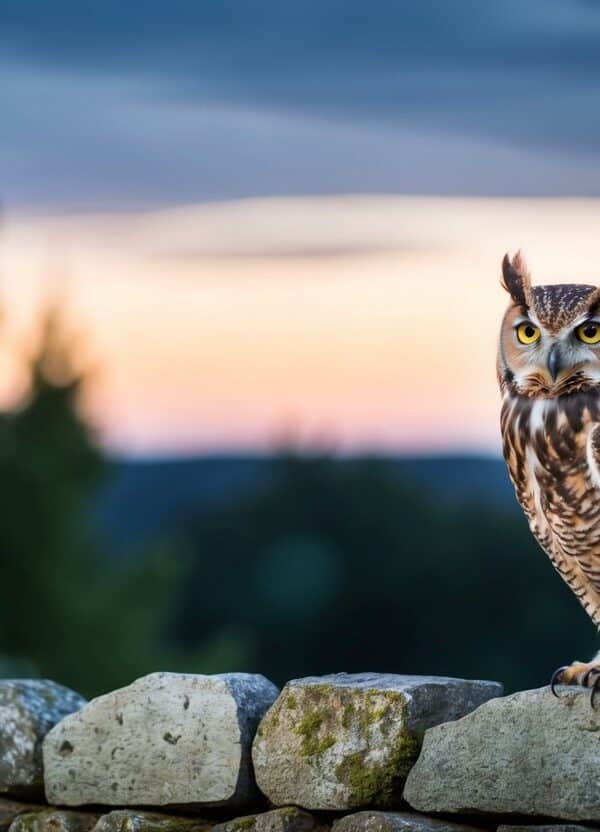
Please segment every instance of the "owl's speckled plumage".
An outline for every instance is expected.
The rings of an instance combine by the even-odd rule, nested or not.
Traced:
[[[587,307],[591,295],[596,291],[596,287],[590,285],[572,284],[559,284],[555,285],[533,287],[531,291],[532,305],[540,324],[545,327],[551,332],[556,333],[584,311]]]
[[[577,401],[541,400],[509,396],[504,401],[501,419],[505,457],[518,499],[528,520],[531,530],[557,569],[599,629],[600,624],[600,484],[596,471],[600,440],[600,397],[593,393],[577,394]]]
[[[532,287],[523,259],[519,256],[503,263],[504,286],[511,295],[511,302],[503,320],[498,355],[498,374],[502,397],[501,427],[505,457],[518,500],[524,511],[533,533],[557,570],[573,591],[596,626],[600,629],[600,344],[583,344],[578,334],[582,326],[595,325],[600,298],[600,291],[592,285],[560,285]],[[516,332],[524,322],[538,331],[538,340],[530,344],[520,343]],[[584,673],[572,678],[564,671],[560,681],[581,681]],[[600,665],[577,664],[577,668],[592,669],[600,676]]]

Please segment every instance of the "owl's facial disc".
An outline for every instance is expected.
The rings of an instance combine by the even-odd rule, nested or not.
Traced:
[[[500,365],[505,367],[505,379],[522,395],[550,398],[593,388],[600,388],[600,317],[581,317],[557,331],[551,331],[537,319],[534,312],[522,307],[511,307],[506,315],[501,337]]]
[[[512,259],[506,255],[502,262],[502,286],[509,293],[511,301],[502,323],[498,355],[498,375],[502,389],[531,397],[551,398],[595,389],[600,393],[600,287],[586,284],[560,284],[533,286],[523,257],[519,251]]]

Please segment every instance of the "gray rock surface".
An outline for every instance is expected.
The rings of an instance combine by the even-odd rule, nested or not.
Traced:
[[[32,804],[28,804],[7,799],[0,798],[0,832],[5,832],[19,815],[36,811],[41,811],[45,809],[45,806]]]
[[[405,812],[365,811],[346,816],[334,822],[332,832],[474,832],[476,827],[460,824],[444,820],[429,818],[421,815]]]
[[[503,824],[497,827],[497,832],[590,832],[591,827],[574,824],[550,824],[528,825],[509,825]]]
[[[406,783],[405,798],[413,808],[423,812],[509,814],[591,822],[600,821],[600,710],[592,711],[588,690],[562,687],[559,700],[553,696],[548,688],[523,692],[490,701],[459,721],[438,726],[427,731],[421,754]]]
[[[320,827],[312,815],[296,807],[289,806],[280,808],[264,813],[237,818],[217,825],[213,828],[213,832],[313,832]]]
[[[309,810],[343,810],[372,806],[383,808],[400,803],[404,779],[417,757],[424,731],[432,725],[459,718],[490,698],[501,695],[502,689],[499,683],[442,678],[363,673],[313,677],[289,682],[260,725],[253,747],[253,759],[257,781],[261,790],[275,806],[294,804]]]
[[[248,674],[227,674],[211,676],[167,673],[155,673],[140,679],[129,686],[95,699],[79,712],[65,719],[48,734],[43,745],[46,794],[49,803],[67,806],[98,805],[119,806],[224,807],[234,809],[252,804],[258,795],[253,777],[250,750],[256,728],[261,718],[277,696],[277,688],[263,676]]]
[[[10,827],[10,832],[90,832],[97,822],[100,815],[90,813],[45,808],[44,810],[31,813],[21,814],[15,819]]]
[[[86,700],[71,690],[48,680],[0,680],[0,792],[28,800],[44,799],[41,742],[49,730],[64,717],[85,705]]]
[[[197,818],[181,817],[143,811],[122,810],[109,813],[100,818],[93,832],[210,832],[211,824],[206,821]]]

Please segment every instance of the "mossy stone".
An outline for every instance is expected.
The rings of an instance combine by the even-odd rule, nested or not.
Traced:
[[[408,812],[364,811],[345,816],[335,821],[332,828],[332,832],[484,832],[480,828],[452,822],[443,819],[428,817]],[[558,828],[554,832],[586,832],[583,830],[562,830]],[[543,832],[552,832],[550,827]],[[530,832],[536,832],[534,827]]]
[[[289,683],[263,720],[253,745],[253,762],[259,787],[274,805],[294,804],[309,810],[345,810],[366,807],[393,807],[400,804],[404,782],[418,755],[424,731],[430,725],[461,716],[501,691],[498,684],[426,677],[409,677],[374,674],[339,674],[333,676],[295,680]]]
[[[212,824],[199,818],[181,817],[159,813],[129,810],[117,810],[104,815],[97,824],[93,832],[210,832]]]
[[[318,826],[314,818],[308,813],[294,806],[286,806],[271,811],[239,818],[214,826],[213,832],[315,832]]]
[[[6,832],[16,818],[23,814],[29,814],[35,812],[40,812],[46,810],[46,806],[24,803],[6,799],[0,798],[0,832]]]
[[[40,679],[18,679],[14,680],[0,680],[0,793],[24,800],[42,801],[44,797],[42,742],[49,731],[66,716],[84,707],[86,701],[75,692],[52,681]]]
[[[43,809],[45,810],[20,814],[13,822],[10,828],[10,832],[89,832],[97,823],[99,815],[93,813],[54,809]]]

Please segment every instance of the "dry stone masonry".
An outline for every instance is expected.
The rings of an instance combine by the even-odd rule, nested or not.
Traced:
[[[401,812],[363,811],[351,815],[347,815],[333,823],[333,832],[477,832],[477,827],[471,827],[454,823],[449,821],[420,816],[411,813]]]
[[[492,697],[500,695],[502,686],[492,682],[478,682],[430,677],[366,674],[343,674],[296,680],[287,684],[279,698],[260,725],[253,747],[253,756],[256,779],[263,794],[275,805],[292,804],[311,810],[346,810],[367,806],[387,806],[400,804],[405,777],[416,761],[424,732],[431,726],[461,717]]]
[[[32,800],[44,798],[44,784],[42,774],[42,741],[50,729],[67,715],[79,709],[85,704],[85,700],[74,692],[51,681],[43,680],[0,680],[0,794],[10,794]]]
[[[278,689],[263,676],[234,673],[215,676],[156,673],[138,680],[128,687],[96,699],[55,726],[45,739],[43,751],[47,800],[52,804],[70,806],[96,804],[124,806],[244,807],[256,801],[258,794],[252,773],[250,749],[258,724],[278,694]]]
[[[4,832],[9,829],[13,822],[22,814],[43,811],[46,807],[39,805],[31,804],[27,804],[11,800],[4,799],[0,797],[0,832]]]
[[[232,819],[218,824],[214,827],[212,832],[318,832],[322,825],[309,813],[293,806],[289,806],[245,817]]]
[[[589,832],[590,827],[576,824],[549,824],[529,825],[509,825],[503,824],[498,827],[497,832]]]
[[[443,724],[427,732],[421,754],[407,781],[404,797],[412,807],[421,811],[466,814],[541,816],[574,821],[600,822],[600,710],[591,709],[589,691],[581,688],[562,688],[562,695],[558,700],[546,689],[523,692],[490,701],[460,721]]]
[[[281,692],[261,675],[233,673],[214,676],[156,673],[90,702],[51,681],[0,680],[0,832],[478,832],[581,832],[600,827],[600,711],[591,709],[588,691],[563,688],[558,700],[546,688],[502,697],[502,686],[494,682],[383,674],[341,674],[290,681]]]
[[[117,810],[103,816],[95,827],[94,832],[210,832],[213,825],[200,818],[180,817],[152,812],[125,810]]]
[[[67,811],[46,808],[41,810],[20,814],[13,822],[10,828],[13,832],[90,832],[99,820],[99,815],[85,812]]]

